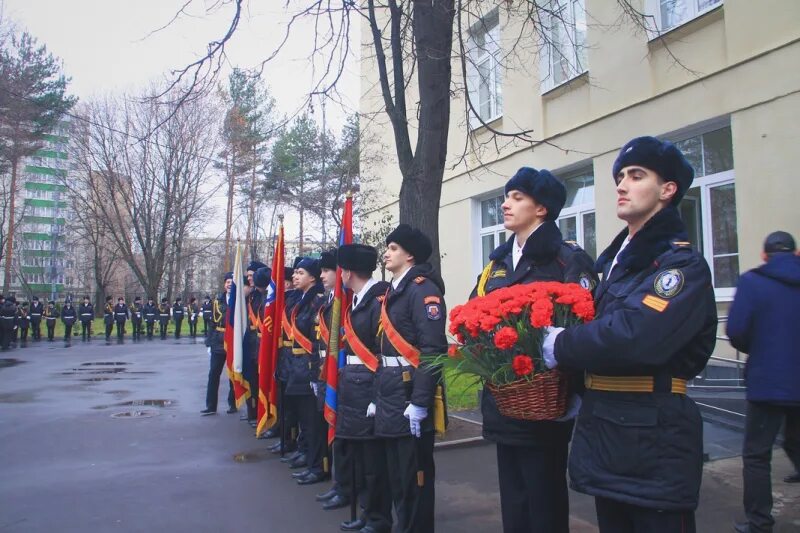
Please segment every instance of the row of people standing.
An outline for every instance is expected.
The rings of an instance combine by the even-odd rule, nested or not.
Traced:
[[[196,338],[198,324],[200,317],[204,316],[204,330],[208,328],[208,320],[205,313],[206,306],[210,307],[210,299],[207,295],[202,308],[198,305],[196,297],[191,297],[187,307],[182,302],[182,298],[178,297],[171,306],[166,298],[162,298],[160,304],[156,305],[152,297],[143,306],[141,297],[135,297],[132,305],[128,307],[123,296],[118,297],[116,305],[112,304],[112,297],[107,295],[104,310],[105,342],[110,345],[113,331],[116,325],[117,344],[123,343],[126,332],[126,323],[130,319],[132,328],[132,341],[139,342],[146,336],[147,341],[154,338],[156,322],[159,327],[158,334],[163,341],[167,339],[167,328],[170,321],[174,323],[174,338],[180,340],[184,318],[188,323],[190,338]],[[84,326],[84,340],[91,340],[90,319]],[[86,297],[85,304],[91,306]],[[90,309],[86,311],[89,317]]]
[[[55,329],[57,321],[61,319],[64,325],[65,331],[64,342],[70,343],[72,328],[76,321],[77,314],[70,299],[66,300],[60,311],[52,299],[46,306],[40,302],[38,297],[34,296],[31,303],[25,302],[18,302],[14,296],[6,297],[0,294],[0,348],[5,351],[17,346],[22,348],[27,347],[29,331],[33,341],[38,342],[42,340],[42,324],[44,323],[46,330],[47,340],[53,342],[55,338]]]

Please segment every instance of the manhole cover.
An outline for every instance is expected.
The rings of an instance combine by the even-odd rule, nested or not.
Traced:
[[[178,403],[174,400],[160,399],[146,399],[144,400],[133,400],[122,402],[106,405],[93,406],[92,409],[97,409],[97,410],[110,408],[127,406],[136,407],[152,406],[159,407],[169,407]]]
[[[111,415],[112,418],[120,418],[124,419],[133,418],[148,418],[158,416],[159,412],[152,410],[132,410],[134,411],[129,411],[117,413]]]
[[[86,363],[81,363],[81,366],[123,366],[128,365],[131,363],[123,362],[84,362]]]
[[[24,362],[20,360],[12,358],[3,358],[1,359],[0,360],[0,368],[4,368],[11,367],[18,365]]]

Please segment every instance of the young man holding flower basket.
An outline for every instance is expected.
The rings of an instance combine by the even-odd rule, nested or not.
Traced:
[[[479,376],[485,383],[481,404],[484,438],[496,442],[502,513],[504,532],[568,532],[569,510],[566,476],[568,446],[573,426],[572,416],[564,416],[568,376],[545,369],[539,347],[543,333],[534,322],[538,320],[550,325],[553,310],[552,293],[575,291],[589,313],[592,309],[590,291],[597,283],[592,260],[576,243],[565,243],[555,222],[566,200],[566,188],[549,171],[523,167],[505,184],[504,227],[515,234],[507,242],[493,251],[468,304],[451,313],[451,329],[465,345],[458,350],[461,357],[457,370]],[[536,406],[534,396],[542,378],[548,382],[560,404]],[[537,285],[542,288],[540,300],[530,283],[551,282]],[[561,282],[573,283],[572,289]]]
[[[567,330],[552,328],[545,339],[543,351],[549,367],[567,367],[585,371],[586,391],[578,418],[569,463],[571,486],[576,490],[595,496],[600,532],[694,532],[702,470],[702,420],[696,404],[686,394],[687,381],[703,370],[715,346],[717,317],[711,274],[704,258],[686,242],[687,234],[676,207],[693,181],[694,171],[676,146],[651,137],[639,137],[624,145],[615,162],[612,173],[617,189],[617,216],[628,224],[596,261],[605,276],[595,292],[596,320]]]

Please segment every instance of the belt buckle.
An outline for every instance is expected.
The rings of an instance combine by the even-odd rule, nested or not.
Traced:
[[[588,389],[592,389],[593,379],[591,374],[587,373],[585,376],[585,387]]]

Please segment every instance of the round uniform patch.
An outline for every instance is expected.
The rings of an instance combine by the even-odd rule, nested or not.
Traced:
[[[677,269],[671,269],[659,273],[654,282],[654,289],[657,295],[663,298],[670,298],[676,295],[682,290],[684,283],[684,276],[681,270]]]
[[[581,287],[587,290],[591,290],[595,287],[593,281],[590,276],[585,273],[581,275],[579,279],[579,283]]]

